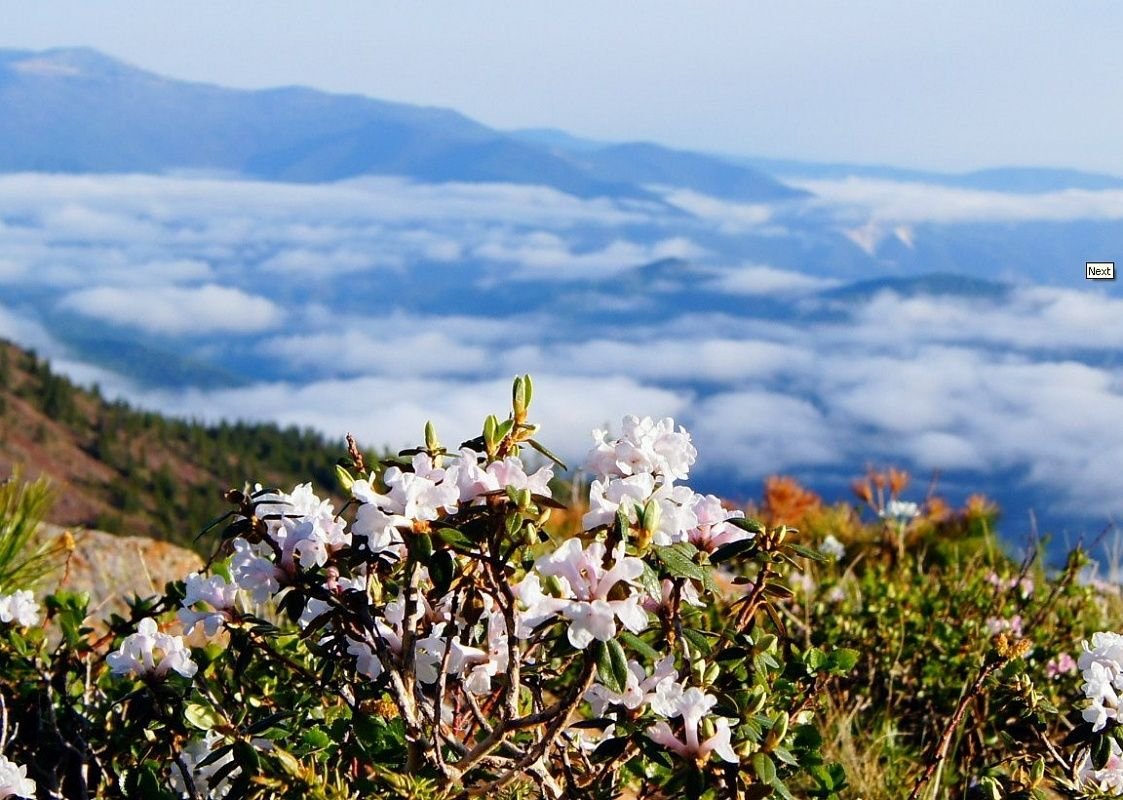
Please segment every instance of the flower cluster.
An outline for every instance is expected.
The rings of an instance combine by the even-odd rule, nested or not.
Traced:
[[[1095,732],[1102,730],[1110,720],[1117,721],[1120,703],[1119,693],[1123,688],[1123,635],[1110,632],[1098,632],[1093,635],[1091,644],[1084,642],[1084,651],[1078,659],[1078,667],[1081,671],[1084,682],[1082,689],[1090,704],[1082,713],[1084,720],[1091,723]]]
[[[1078,659],[1077,666],[1081,671],[1084,682],[1081,688],[1089,704],[1082,712],[1083,719],[1092,724],[1092,732],[1100,732],[1110,723],[1119,723],[1120,693],[1123,689],[1123,635],[1111,632],[1096,632],[1090,643],[1084,642],[1084,651]],[[1095,768],[1090,752],[1086,753],[1077,766],[1077,779],[1083,787],[1095,789],[1113,795],[1123,795],[1123,754],[1117,741],[1113,737],[1110,741],[1110,752],[1106,761],[1099,769]]]
[[[17,765],[4,756],[0,754],[0,800],[8,798],[34,798],[36,794],[36,782],[28,778],[26,765]]]
[[[31,591],[27,590],[19,590],[11,594],[0,596],[0,622],[9,623],[14,623],[22,627],[30,627],[38,624],[40,620],[40,608]]]
[[[589,489],[589,510],[582,520],[587,530],[611,524],[622,512],[631,523],[639,525],[651,543],[661,546],[687,541],[710,553],[725,544],[752,538],[753,534],[728,522],[732,519],[743,518],[743,512],[726,510],[716,496],[695,494],[688,486],[674,484],[676,480],[685,480],[698,454],[684,428],[676,430],[672,419],[655,420],[630,416],[624,419],[620,438],[609,440],[606,431],[594,430],[595,445],[588,455],[585,467],[596,476]]]
[[[160,632],[154,619],[146,617],[139,623],[137,632],[126,637],[118,650],[108,655],[106,661],[113,674],[163,678],[170,670],[188,678],[193,677],[198,669],[181,637]]]

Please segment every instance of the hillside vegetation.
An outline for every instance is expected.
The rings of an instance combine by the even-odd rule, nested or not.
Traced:
[[[48,520],[59,525],[92,527],[116,533],[144,535],[185,544],[224,508],[220,490],[241,486],[249,479],[289,486],[312,479],[318,487],[335,487],[333,464],[343,450],[342,443],[332,443],[311,430],[235,422],[206,425],[138,410],[119,400],[108,400],[95,388],[89,391],[52,372],[46,360],[0,339],[0,479],[21,468],[25,478],[49,477],[56,497]]]

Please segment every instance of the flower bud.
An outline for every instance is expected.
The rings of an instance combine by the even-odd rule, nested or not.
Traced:
[[[703,685],[709,686],[713,684],[717,679],[720,673],[720,667],[717,662],[713,662],[706,667],[703,676]]]
[[[749,694],[746,704],[746,711],[750,713],[758,713],[763,707],[766,700],[766,696],[762,687],[754,687]]]
[[[782,742],[788,731],[790,718],[788,712],[784,711],[779,711],[773,721],[771,730],[768,738],[774,745]]]
[[[1039,758],[1034,763],[1030,769],[1031,787],[1037,787],[1042,781],[1044,777],[1045,766],[1045,762],[1043,758]]]

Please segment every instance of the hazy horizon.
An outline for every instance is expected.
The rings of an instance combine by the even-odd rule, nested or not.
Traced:
[[[1123,6],[1102,1],[1063,8],[1039,2],[976,4],[957,2],[922,8],[880,2],[771,4],[715,3],[685,7],[663,1],[646,4],[642,15],[629,6],[581,1],[563,7],[436,4],[339,3],[329,15],[310,5],[196,3],[178,10],[125,0],[93,4],[62,0],[22,7],[0,29],[0,46],[33,49],[86,45],[165,76],[243,88],[295,85],[457,110],[500,130],[546,127],[605,141],[649,140],[676,147],[732,154],[960,172],[1003,166],[1065,167],[1123,175],[1123,107],[1108,103],[1123,68],[1123,51],[1110,35],[1123,27]]]

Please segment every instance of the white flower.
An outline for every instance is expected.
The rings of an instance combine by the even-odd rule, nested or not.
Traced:
[[[1093,635],[1090,646],[1086,640],[1083,644],[1084,651],[1080,656],[1077,664],[1084,680],[1082,690],[1091,704],[1082,711],[1082,717],[1093,725],[1093,732],[1103,730],[1109,720],[1119,720],[1120,693],[1123,689],[1123,636],[1112,632],[1098,632]]]
[[[36,781],[27,778],[27,765],[17,765],[6,757],[0,754],[0,800],[8,798],[34,798],[36,794]]]
[[[1123,796],[1123,751],[1117,741],[1110,739],[1111,752],[1102,769],[1096,770],[1093,765],[1090,751],[1085,753],[1083,757],[1076,765],[1076,776],[1081,788],[1095,790],[1113,796]]]
[[[349,637],[347,637],[348,646],[347,650],[349,654],[356,657],[356,672],[373,680],[379,677],[383,670],[383,666],[372,644]]]
[[[671,681],[663,681],[657,687],[650,701],[650,706],[656,713],[669,719],[682,717],[684,738],[678,738],[667,722],[659,722],[646,731],[646,735],[653,740],[671,749],[680,755],[702,761],[712,752],[728,762],[736,764],[739,760],[731,746],[731,733],[729,720],[721,717],[714,718],[714,734],[704,741],[700,741],[699,728],[703,719],[717,702],[717,697],[703,693],[701,689],[693,687],[684,690],[681,684]]]
[[[628,661],[628,676],[623,692],[617,693],[600,684],[593,684],[585,694],[585,698],[590,704],[594,716],[601,717],[610,705],[621,705],[630,710],[636,710],[650,701],[659,685],[665,681],[673,682],[676,675],[673,656],[667,655],[656,664],[652,675],[648,676],[641,665],[635,660]]]
[[[713,495],[704,495],[696,494],[693,499],[692,510],[697,525],[688,532],[688,540],[701,550],[712,552],[727,544],[754,538],[754,534],[728,522],[728,520],[744,518],[744,512],[739,510],[728,510],[722,504],[720,499]]]
[[[660,598],[644,596],[641,602],[645,610],[652,613],[658,613],[672,608],[672,600],[676,582],[670,579],[662,579],[661,584]],[[707,605],[702,599],[693,581],[688,580],[679,582],[679,602],[690,606],[699,607]]]
[[[227,582],[223,576],[216,575],[206,578],[197,573],[191,573],[185,580],[185,596],[178,617],[187,634],[191,634],[197,625],[203,625],[206,636],[214,637],[223,622],[229,619],[237,599],[238,585]],[[195,611],[194,606],[198,603],[204,603],[211,608]]]
[[[558,609],[560,614],[571,621],[566,633],[570,642],[576,649],[584,649],[594,640],[607,641],[616,635],[616,618],[635,634],[644,630],[649,622],[642,606],[640,593],[634,592],[621,599],[608,600],[609,594],[618,583],[629,585],[643,573],[643,562],[638,558],[626,556],[623,544],[618,545],[613,554],[613,565],[607,570],[604,565],[605,549],[604,543],[594,542],[582,549],[580,540],[571,537],[553,553],[538,559],[534,568],[542,575],[556,577],[563,586],[563,599],[570,600]]]
[[[819,548],[820,553],[836,561],[841,560],[845,555],[845,547],[833,534],[830,534],[820,543]]]
[[[261,547],[256,548],[246,540],[240,537],[234,540],[233,545],[234,550],[231,562],[231,570],[234,581],[240,588],[249,592],[255,603],[264,603],[282,587],[280,581],[286,577],[286,573],[261,554]]]
[[[666,481],[687,478],[690,466],[695,462],[697,452],[691,443],[689,434],[681,427],[676,433],[673,419],[665,418],[657,422],[648,417],[641,419],[629,415],[623,419],[621,438],[608,440],[606,431],[593,430],[595,446],[588,455],[586,468],[602,479],[614,476],[625,476],[645,473],[662,476]]]
[[[388,514],[374,504],[365,503],[359,507],[352,529],[353,535],[363,536],[367,538],[369,550],[375,555],[385,552],[393,552],[400,558],[404,541],[398,528],[409,525],[409,521],[400,515]]]
[[[551,497],[551,491],[548,484],[553,477],[553,470],[548,466],[542,467],[532,475],[528,475],[520,458],[511,456],[499,461],[495,461],[482,468],[479,463],[483,455],[464,447],[460,452],[460,460],[456,474],[460,503],[482,502],[482,495],[508,488],[519,490],[528,490],[533,494]]]
[[[908,501],[903,501],[896,499],[891,499],[886,504],[879,514],[883,519],[901,524],[906,524],[920,515],[919,507],[917,503]]]
[[[631,523],[636,523],[642,510],[651,499],[659,506],[659,521],[652,540],[654,544],[662,546],[688,540],[690,534],[699,524],[694,508],[697,495],[687,487],[668,484],[658,484],[651,474],[643,474],[592,481],[589,491],[589,511],[583,516],[582,523],[585,530],[615,522],[617,511],[623,511]]]
[[[40,620],[40,608],[31,591],[25,590],[18,590],[12,594],[0,596],[0,621],[7,623],[13,622],[22,627],[30,627],[38,624]]]
[[[204,766],[198,765],[211,754],[222,737],[213,731],[208,731],[203,739],[192,740],[185,745],[181,751],[180,756],[190,775],[195,791],[195,796],[206,798],[224,798],[229,794],[230,788],[229,781],[240,773],[240,768],[235,768],[219,779],[215,780],[214,776],[235,760],[231,751]],[[181,798],[191,797],[181,765],[173,761],[170,770],[170,787]]]
[[[436,467],[428,454],[420,453],[412,458],[412,471],[407,472],[396,466],[386,470],[382,479],[388,489],[386,494],[376,493],[367,480],[357,480],[352,487],[353,496],[363,502],[373,504],[395,519],[395,524],[402,527],[410,527],[416,521],[434,521],[444,513],[455,513],[460,497],[460,492],[457,485],[457,467],[446,470]]]
[[[153,618],[145,618],[139,623],[137,632],[126,637],[117,651],[108,655],[106,661],[113,673],[118,675],[133,674],[139,677],[164,677],[169,670],[173,670],[186,677],[191,678],[197,670],[197,665],[193,662],[181,636],[173,636],[159,631]]]

